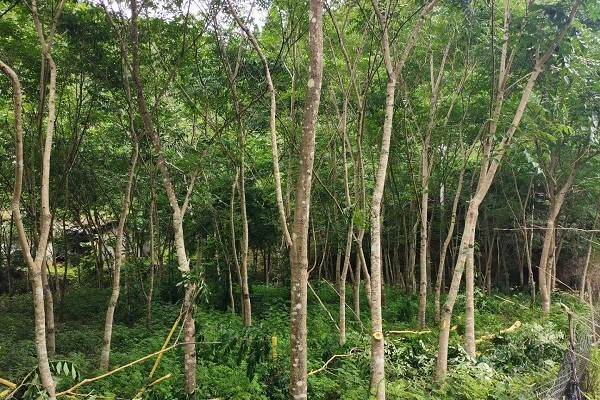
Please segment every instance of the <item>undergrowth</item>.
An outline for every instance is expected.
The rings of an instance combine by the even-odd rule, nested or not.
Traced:
[[[457,313],[453,321],[456,326],[451,335],[449,354],[449,376],[443,385],[433,383],[437,349],[437,332],[432,322],[430,334],[387,334],[385,349],[388,399],[528,400],[535,398],[535,390],[555,375],[566,345],[567,318],[559,305],[554,305],[550,317],[542,319],[538,307],[530,307],[527,298],[519,295],[490,296],[476,293],[477,336],[496,334],[493,338],[479,344],[477,361],[471,360],[462,349],[463,317]],[[240,316],[203,302],[199,303],[196,315],[197,329],[197,399],[288,399],[289,292],[286,288],[255,286],[252,292],[254,326],[244,329]],[[317,371],[309,377],[309,398],[321,400],[346,399],[368,400],[370,342],[367,304],[362,304],[361,323],[348,311],[347,343],[340,345],[337,333],[337,295],[329,284],[312,284],[323,306],[312,292],[309,296],[309,371]],[[105,290],[77,289],[68,292],[64,308],[64,319],[58,323],[56,362],[61,361],[59,391],[72,386],[75,381],[99,375],[98,365],[104,315],[109,293]],[[37,387],[31,301],[29,296],[18,296],[11,299],[0,297],[0,377],[16,382],[25,382],[20,398],[36,398],[29,389]],[[111,368],[123,365],[160,349],[179,311],[179,304],[156,302],[153,306],[153,322],[151,332],[146,328],[142,303],[127,304],[122,301],[117,308],[111,357]],[[148,375],[155,360],[151,359],[81,388],[78,392],[89,394],[89,398],[125,399],[134,397],[141,388],[148,384]],[[178,348],[164,355],[152,380],[171,374],[169,378],[145,392],[143,399],[183,399],[182,349]],[[388,290],[384,311],[385,330],[414,330],[418,300],[397,290]],[[568,294],[558,294],[554,303],[563,302],[580,314],[587,310]],[[523,325],[513,333],[496,335],[519,319]],[[429,321],[433,320],[432,311],[428,310]],[[461,310],[460,298],[455,310]],[[69,374],[63,374],[66,364]]]

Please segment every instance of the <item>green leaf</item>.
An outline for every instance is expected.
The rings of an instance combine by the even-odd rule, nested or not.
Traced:
[[[541,135],[554,144],[556,144],[558,141],[557,137],[546,131],[541,131]]]
[[[68,363],[65,362],[63,365],[63,370],[64,374],[68,376],[69,374],[70,376],[70,372],[69,368]]]
[[[574,129],[570,126],[564,125],[560,124],[562,125],[559,125],[559,129],[565,134],[567,135],[571,135],[574,133]]]

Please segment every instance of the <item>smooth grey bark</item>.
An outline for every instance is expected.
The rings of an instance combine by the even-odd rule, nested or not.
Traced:
[[[151,195],[150,203],[150,207],[148,212],[149,224],[150,255],[149,276],[148,290],[146,296],[146,327],[148,331],[152,331],[152,306],[154,291],[154,287],[156,271],[158,269],[157,242],[156,238],[158,229],[157,228],[157,223],[156,190],[156,186],[154,173],[153,172],[151,178],[150,197]]]
[[[56,331],[54,313],[54,305],[53,296],[49,281],[47,260],[45,260],[41,268],[42,278],[42,282],[44,297],[45,316],[46,324],[46,339],[48,355],[50,359],[54,358],[56,353]]]
[[[466,163],[469,155],[463,151],[462,164],[456,191],[453,201],[450,220],[450,223],[447,234],[440,251],[440,257],[434,291],[434,306],[435,322],[439,324],[441,316],[441,301],[442,283],[448,250],[450,244],[454,236],[454,232],[456,223],[458,206],[462,190],[466,168]]]
[[[407,266],[407,281],[408,293],[413,296],[416,292],[417,284],[415,269],[416,271],[417,245],[417,239],[419,224],[420,222],[418,218],[415,218],[409,235],[407,235],[407,240],[409,244],[409,248],[407,256],[408,261]],[[410,205],[412,211],[416,214],[415,205],[412,201]],[[413,222],[411,217],[409,217],[410,222]]]
[[[119,220],[116,237],[115,254],[113,273],[112,289],[106,316],[105,321],[103,341],[100,362],[100,369],[108,369],[114,318],[114,313],[120,293],[120,286],[121,270],[123,255],[124,227],[129,211],[134,173],[138,155],[138,148],[137,141],[132,142],[133,146],[127,176],[127,180],[125,192],[121,205]]]
[[[430,107],[428,124],[426,132],[422,140],[420,169],[421,193],[420,218],[420,270],[418,319],[419,329],[423,329],[426,324],[426,317],[427,295],[429,287],[428,272],[430,261],[428,257],[430,236],[428,234],[428,229],[431,225],[428,222],[429,185],[434,161],[431,152],[431,140],[436,124],[438,105],[438,100],[441,87],[442,78],[444,74],[446,62],[452,42],[452,40],[449,40],[444,51],[437,75],[434,80],[434,69],[433,54],[430,58],[431,82],[431,98],[429,104]]]
[[[600,216],[600,208],[597,208],[595,218],[591,228],[593,232],[588,240],[588,244],[580,285],[579,291],[579,295],[580,301],[584,301],[586,286],[588,287],[588,294],[591,303],[592,294],[589,290],[589,286],[590,284],[587,279],[588,270],[590,264],[593,247],[596,234],[595,230],[597,226]]]
[[[40,190],[41,194],[41,215],[39,225],[39,232],[34,232],[34,241],[38,248],[36,255],[36,263],[41,252],[40,268],[44,300],[46,327],[46,338],[48,355],[51,359],[55,353],[55,329],[53,297],[48,280],[46,265],[47,265],[46,250],[50,240],[52,221],[51,207],[49,201],[49,191],[50,157],[56,117],[55,105],[57,68],[51,53],[53,44],[54,35],[66,0],[61,0],[56,6],[48,34],[46,35],[38,13],[37,0],[32,0],[29,6],[38,38],[41,47],[42,63],[40,85],[40,99],[38,105],[38,127],[41,138],[42,125],[45,105],[48,110],[42,159],[42,173]],[[49,88],[46,96],[46,80],[45,67],[47,63],[49,71]]]
[[[218,25],[215,22],[215,30],[217,33],[221,55],[227,74],[231,91],[234,108],[236,115],[236,125],[238,145],[240,150],[237,162],[236,175],[232,188],[232,192],[230,212],[230,219],[232,235],[233,257],[235,261],[238,272],[238,276],[241,292],[242,315],[245,327],[252,325],[251,303],[249,291],[248,274],[249,236],[248,220],[246,202],[245,177],[245,139],[244,128],[242,117],[243,113],[237,87],[237,79],[241,63],[242,47],[239,48],[235,64],[236,65],[232,67],[227,58],[224,47],[224,44],[220,37]],[[236,189],[239,195],[239,205],[242,230],[239,257],[235,244],[237,239],[235,234],[234,215],[234,198]],[[235,12],[235,11],[229,3],[230,10],[238,22],[238,25],[245,27]]]
[[[545,175],[547,180],[546,189],[549,201],[549,207],[547,215],[546,226],[543,233],[543,244],[539,264],[539,282],[542,314],[546,316],[550,313],[551,295],[554,290],[556,261],[556,236],[555,225],[567,195],[573,184],[581,162],[589,150],[589,145],[584,147],[580,147],[570,168],[568,175],[560,188],[558,182],[558,166],[559,162],[557,154],[551,154],[550,159],[550,165],[546,167]]]
[[[355,54],[355,62],[351,61],[344,42],[342,30],[339,25],[334,12],[329,7],[327,11],[332,22],[344,60],[346,71],[338,70],[337,77],[342,88],[342,106],[341,111],[336,108],[339,120],[338,127],[341,136],[344,190],[346,208],[349,210],[348,223],[344,256],[338,279],[339,307],[339,335],[341,344],[346,343],[346,283],[347,275],[350,270],[350,261],[355,228],[354,219],[354,206],[350,193],[350,181],[348,167],[348,151],[352,156],[352,163],[355,167],[354,180],[355,196],[354,200],[359,210],[364,210],[365,199],[364,192],[364,177],[362,163],[362,146],[361,142],[362,132],[362,116],[364,112],[364,100],[361,94],[360,83],[356,78],[358,70],[358,61],[363,52],[365,42],[368,37],[367,32],[368,24],[365,25],[365,34]],[[348,114],[351,90],[354,89],[359,115],[359,120],[357,132],[357,156],[353,155],[348,130]],[[355,292],[355,313],[359,317],[360,269],[362,262],[358,261],[357,266]],[[364,227],[360,226],[357,238],[356,251],[362,250],[362,237],[364,237]],[[348,6],[347,13],[351,12],[352,8]],[[356,259],[360,259],[358,253]],[[338,104],[334,100],[334,105]]]
[[[43,277],[46,260],[46,253],[51,227],[52,218],[50,208],[49,195],[50,161],[56,117],[55,103],[57,68],[51,53],[55,31],[66,0],[61,0],[56,6],[48,34],[46,35],[39,17],[36,0],[32,0],[29,6],[40,45],[42,57],[48,65],[49,71],[49,85],[47,99],[47,113],[45,136],[42,157],[42,173],[40,185],[41,203],[41,208],[37,246],[35,258],[30,255],[30,247],[20,211],[20,204],[23,181],[23,129],[22,112],[23,104],[21,84],[16,73],[7,65],[0,60],[0,69],[11,81],[13,92],[15,135],[15,184],[11,204],[11,208],[14,215],[21,247],[28,267],[34,300],[34,317],[36,350],[40,380],[50,400],[56,400],[55,383],[50,372],[46,339],[46,318]],[[47,97],[40,95],[40,100],[38,117],[40,121],[38,126],[41,131],[42,112],[43,108],[42,101]],[[45,77],[42,81],[41,93],[46,90]]]

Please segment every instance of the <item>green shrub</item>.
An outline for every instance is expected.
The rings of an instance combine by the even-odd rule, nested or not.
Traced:
[[[561,361],[564,352],[565,340],[564,335],[552,322],[548,321],[542,325],[537,323],[524,324],[522,328],[511,334],[496,337],[491,348],[488,343],[483,359],[498,368],[508,373],[523,373],[553,366]]]

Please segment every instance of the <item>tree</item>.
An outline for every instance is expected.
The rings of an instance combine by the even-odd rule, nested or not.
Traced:
[[[323,75],[323,0],[311,0],[309,7],[309,34],[308,38],[309,64],[308,88],[302,123],[302,133],[298,173],[296,184],[294,214],[291,235],[290,261],[291,269],[291,344],[290,396],[294,399],[307,399],[307,393],[307,294],[308,272],[308,233],[310,212],[312,179],[315,150],[315,141]]]
[[[233,67],[227,58],[224,41],[221,37],[220,28],[215,20],[215,30],[223,64],[224,64],[231,91],[233,105],[235,113],[237,136],[237,144],[240,150],[236,162],[236,172],[232,189],[231,208],[230,213],[232,236],[233,257],[237,268],[242,298],[242,313],[245,327],[251,326],[252,321],[251,306],[248,278],[248,270],[249,234],[247,208],[246,204],[245,173],[246,167],[245,162],[246,142],[243,119],[242,106],[238,90],[238,79],[240,68],[242,53],[242,46],[239,47],[235,64]],[[240,214],[242,226],[242,233],[240,245],[240,255],[237,254],[233,203],[236,189],[239,194],[240,202]],[[247,30],[237,15],[232,5],[228,3],[230,11],[239,25]]]
[[[506,0],[504,9],[503,28],[505,37],[502,46],[500,64],[493,109],[487,128],[488,134],[482,144],[482,159],[477,187],[469,202],[459,249],[451,284],[446,301],[443,308],[438,345],[438,355],[435,376],[436,380],[440,381],[444,380],[447,371],[448,341],[449,337],[451,316],[458,292],[462,275],[466,267],[466,292],[467,296],[466,305],[467,313],[466,318],[465,347],[467,352],[471,357],[475,356],[473,295],[474,289],[474,259],[475,233],[479,212],[479,207],[486,195],[493,181],[502,159],[507,151],[524,113],[536,81],[544,66],[548,61],[572,24],[579,6],[579,2],[575,2],[566,21],[552,42],[541,56],[537,58],[532,71],[523,90],[512,120],[498,146],[494,150],[494,138],[498,129],[500,116],[504,103],[508,79],[516,48],[509,53],[508,46],[510,2]]]
[[[45,153],[46,157],[44,167],[46,186],[42,184],[42,194],[47,206],[46,210],[47,214],[43,216],[45,224],[45,236],[40,236],[40,244],[44,244],[43,250],[38,249],[35,259],[31,257],[20,206],[21,192],[23,185],[23,95],[21,91],[21,84],[18,76],[10,67],[0,60],[0,69],[11,81],[13,90],[15,136],[15,182],[11,207],[19,235],[19,240],[31,277],[31,284],[33,291],[33,301],[35,317],[35,345],[41,382],[48,395],[49,399],[56,399],[55,388],[56,384],[52,378],[46,345],[46,321],[44,309],[44,298],[41,271],[46,253],[46,246],[50,224],[49,211],[47,178],[49,174],[50,162],[50,147],[52,143],[52,131],[49,132],[49,145]],[[51,75],[51,85],[56,82],[56,68]],[[50,96],[49,101],[54,101],[54,97]],[[50,113],[49,121],[54,122]],[[51,109],[53,109],[53,103],[50,103]]]
[[[386,179],[394,112],[396,84],[411,51],[416,42],[418,34],[427,16],[437,4],[437,0],[433,0],[424,6],[419,15],[399,60],[393,61],[390,46],[390,40],[388,31],[391,9],[387,6],[385,13],[381,13],[377,0],[373,0],[372,4],[382,32],[381,41],[383,60],[388,77],[386,89],[385,115],[382,133],[381,147],[376,178],[371,200],[370,222],[371,232],[371,334],[371,381],[370,388],[372,396],[379,400],[385,399],[384,339],[382,324],[381,297],[382,290],[381,249],[381,206]]]
[[[30,252],[30,245],[24,225],[20,209],[20,203],[23,184],[23,167],[24,163],[23,146],[23,126],[22,113],[23,101],[21,85],[18,76],[8,65],[0,61],[0,70],[11,79],[13,90],[15,134],[15,181],[11,206],[17,228],[20,244],[29,270],[34,299],[35,329],[35,339],[39,373],[42,385],[46,391],[50,400],[56,399],[55,388],[55,383],[51,375],[48,358],[54,354],[54,332],[53,309],[48,310],[45,306],[51,304],[44,300],[50,293],[45,293],[44,280],[46,260],[46,250],[50,234],[52,217],[50,210],[49,190],[50,184],[50,161],[56,117],[56,108],[55,104],[57,67],[52,56],[52,49],[54,37],[58,23],[65,1],[61,1],[54,10],[54,15],[48,35],[45,33],[38,12],[37,0],[33,0],[29,6],[40,45],[43,62],[48,64],[49,72],[49,85],[47,97],[47,105],[48,113],[46,124],[42,162],[40,191],[41,199],[41,212],[39,224],[39,232],[34,233],[37,238],[37,247],[34,259]],[[41,100],[39,106],[43,110],[43,104],[46,100],[45,92],[46,86],[44,73],[42,73]],[[41,130],[43,117],[41,110],[38,116]],[[47,316],[48,311],[53,316]],[[46,326],[49,320],[48,331]]]
[[[365,23],[361,31],[353,32],[348,29],[343,29],[338,22],[337,12],[328,7],[327,11],[330,16],[344,61],[346,71],[338,69],[337,76],[341,90],[341,110],[337,103],[337,98],[333,99],[338,121],[338,130],[341,137],[341,148],[343,172],[343,182],[345,205],[345,212],[347,216],[346,239],[342,261],[340,251],[338,255],[340,265],[339,272],[335,274],[338,281],[339,307],[339,330],[340,344],[344,344],[346,340],[346,284],[347,276],[351,266],[352,244],[356,241],[356,268],[354,274],[354,313],[360,321],[360,280],[362,264],[362,253],[363,239],[367,222],[364,217],[366,213],[365,181],[363,160],[362,143],[364,124],[366,97],[370,84],[377,69],[369,65],[364,75],[366,81],[363,85],[360,75],[360,68],[368,36],[368,27],[371,22]],[[355,129],[355,136],[356,146],[353,147],[350,132],[353,127],[349,124],[352,108],[351,97],[353,93],[355,97],[357,117]],[[345,22],[352,13],[357,11],[354,7],[348,6],[340,18]],[[354,43],[359,40],[355,47],[355,52],[353,60],[345,42]],[[349,165],[350,161],[355,172],[351,178]],[[336,50],[332,44],[331,54],[335,55]],[[351,190],[354,186],[354,198],[351,197]],[[370,287],[366,285],[367,293],[370,293]],[[337,95],[332,89],[332,97]],[[365,273],[366,283],[369,277]],[[370,294],[366,299],[370,302]]]
[[[147,105],[140,76],[140,57],[138,23],[138,8],[136,0],[132,0],[130,4],[131,10],[131,74],[136,94],[137,102],[146,133],[152,142],[157,159],[157,166],[162,176],[163,182],[172,211],[172,220],[178,267],[185,281],[185,295],[182,307],[185,346],[184,344],[184,370],[185,391],[188,399],[195,400],[196,378],[195,323],[195,307],[194,302],[201,284],[191,276],[191,271],[185,245],[183,225],[183,218],[187,209],[190,190],[188,190],[188,195],[181,206],[179,205],[164,155],[159,134],[156,130]],[[190,183],[193,187],[194,178]]]
[[[437,75],[434,74],[434,67],[433,56],[432,54],[430,63],[431,75],[431,97],[429,103],[429,119],[426,130],[422,138],[420,171],[421,191],[420,220],[420,263],[419,306],[418,315],[419,329],[423,329],[426,324],[427,293],[429,289],[427,271],[429,249],[428,223],[429,205],[429,196],[431,173],[434,162],[432,155],[430,155],[432,135],[436,125],[438,106],[438,100],[440,93],[442,80],[449,51],[453,40],[449,40],[444,51]]]
[[[139,152],[139,145],[134,123],[134,116],[131,92],[127,70],[125,63],[127,55],[124,48],[122,48],[123,62],[123,78],[128,109],[129,133],[132,147],[130,163],[127,174],[126,182],[126,186],[121,204],[121,208],[117,230],[114,260],[112,291],[107,310],[101,356],[100,359],[100,368],[107,369],[109,365],[110,348],[112,335],[113,325],[114,313],[119,297],[120,291],[121,269],[124,249],[123,248],[125,225],[130,210],[131,196],[134,178]],[[153,244],[154,234],[150,237]]]
[[[546,95],[537,102],[535,109],[535,114],[532,118],[537,128],[533,138],[535,150],[535,160],[531,160],[542,173],[548,204],[545,228],[543,230],[543,243],[539,263],[539,285],[542,311],[543,315],[549,315],[558,255],[556,251],[556,229],[557,220],[567,197],[572,188],[581,167],[599,154],[597,131],[598,127],[597,110],[588,102],[596,96],[593,89],[594,78],[589,75],[590,67],[594,54],[578,57],[573,49],[569,55],[569,48],[573,46],[566,42],[560,54],[564,67],[548,75],[545,83],[548,87]]]
[[[52,132],[49,128],[43,173],[44,173],[42,188],[43,205],[46,205],[46,214],[42,216],[45,228],[42,232],[39,243],[44,244],[43,251],[39,246],[34,260],[29,251],[29,245],[20,209],[20,205],[23,177],[23,132],[22,109],[23,100],[20,81],[17,74],[4,62],[0,61],[0,69],[11,81],[13,89],[15,136],[15,146],[16,160],[14,189],[11,206],[18,232],[20,244],[29,269],[34,301],[35,325],[35,338],[37,359],[41,383],[51,400],[56,399],[55,384],[50,371],[46,340],[46,335],[44,301],[42,277],[42,271],[44,260],[46,256],[45,246],[48,237],[50,220],[48,193],[49,159],[52,140]],[[51,89],[56,81],[55,67],[51,62]],[[54,98],[52,94],[49,98],[49,109],[53,111],[53,104]],[[54,114],[49,114],[49,121],[53,122]]]

